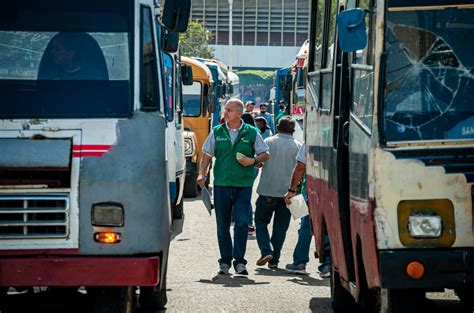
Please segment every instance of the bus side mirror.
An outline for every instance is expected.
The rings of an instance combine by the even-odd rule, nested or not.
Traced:
[[[227,93],[230,95],[232,95],[234,91],[233,86],[232,84],[228,84],[227,87]]]
[[[165,1],[162,18],[162,22],[165,27],[169,30],[173,32],[179,32],[177,33],[185,32],[187,28],[190,14],[191,0],[168,0],[170,1]]]
[[[212,96],[209,96],[208,99],[208,109],[209,113],[214,113],[216,108],[216,97]]]
[[[188,86],[193,85],[193,74],[191,65],[183,64],[181,66],[181,77],[183,85]]]
[[[169,53],[173,53],[177,52],[178,48],[179,40],[179,33],[167,31],[165,28],[161,33],[162,46],[164,51]]]
[[[337,20],[338,32],[339,44],[342,51],[347,53],[357,51],[365,48],[367,44],[367,40],[365,18],[365,10],[358,8],[343,11],[337,15]]]
[[[285,74],[285,78],[283,87],[283,91],[290,92],[292,89],[292,77],[291,73],[286,75]]]

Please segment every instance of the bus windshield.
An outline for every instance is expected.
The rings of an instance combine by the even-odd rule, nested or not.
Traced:
[[[201,83],[196,81],[192,83],[194,84],[189,86],[183,85],[182,89],[183,95],[183,115],[186,116],[195,117],[200,116],[201,112],[201,107],[202,87]]]
[[[11,0],[3,7],[0,16],[0,93],[2,98],[0,108],[0,118],[75,118],[126,117],[130,115],[132,106],[130,77],[131,69],[130,43],[131,15],[130,2],[119,0],[112,5],[104,0],[93,1],[67,2],[56,0],[44,1],[22,0]]]
[[[465,139],[474,139],[474,41],[471,36],[474,32],[474,10],[461,5],[442,7],[389,7],[387,12],[386,45],[386,65],[383,113],[385,137],[386,141],[456,140]]]

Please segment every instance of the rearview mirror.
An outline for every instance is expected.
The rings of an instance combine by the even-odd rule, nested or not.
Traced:
[[[179,33],[173,32],[171,32],[165,29],[161,32],[161,34],[162,46],[164,51],[169,53],[173,53],[177,52],[179,44]]]
[[[338,32],[339,44],[342,51],[347,53],[357,51],[365,48],[367,44],[367,40],[365,18],[365,10],[358,8],[354,9],[346,10],[338,14],[337,19]]]
[[[164,6],[162,18],[162,22],[165,27],[169,30],[173,32],[185,32],[187,28],[190,14],[191,0],[166,0]]]
[[[193,74],[191,65],[183,64],[181,66],[181,74],[182,84],[186,86],[194,85],[193,84]]]
[[[227,91],[229,95],[232,95],[234,91],[234,89],[232,84],[228,84]]]
[[[216,97],[215,97],[211,95],[208,98],[208,109],[209,113],[214,113],[216,108],[216,101],[217,103]]]

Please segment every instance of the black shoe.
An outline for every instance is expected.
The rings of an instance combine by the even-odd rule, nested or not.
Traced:
[[[246,264],[240,263],[235,266],[236,275],[237,274],[244,275],[248,275],[248,272],[245,265]]]

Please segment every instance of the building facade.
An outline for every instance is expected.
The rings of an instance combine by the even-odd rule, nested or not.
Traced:
[[[230,65],[234,68],[247,68],[274,69],[289,66],[295,59],[296,54],[303,43],[308,37],[309,10],[310,0],[192,0],[191,19],[201,22],[211,34],[209,44],[215,51],[215,57]],[[232,25],[230,25],[230,19],[232,19]]]

